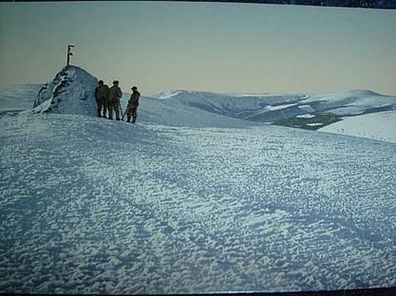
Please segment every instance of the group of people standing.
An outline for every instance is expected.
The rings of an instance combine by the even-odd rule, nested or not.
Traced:
[[[122,112],[120,102],[122,96],[122,92],[119,86],[119,81],[114,81],[113,86],[109,88],[102,80],[98,80],[98,85],[95,89],[95,97],[97,105],[97,113],[98,117],[102,117],[107,118],[113,120],[113,111],[115,112],[116,120],[121,120],[120,116]],[[127,122],[131,122],[132,117],[132,123],[136,123],[137,113],[137,109],[139,104],[140,94],[138,91],[136,86],[134,86],[130,89],[133,91],[129,100],[127,108],[124,114],[121,115],[123,120],[125,113],[127,116]]]

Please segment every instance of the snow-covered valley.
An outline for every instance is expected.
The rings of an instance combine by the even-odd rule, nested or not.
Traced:
[[[168,98],[143,98],[137,125],[97,118],[90,116],[58,112],[43,114],[28,112],[4,111],[0,117],[1,152],[0,171],[0,291],[26,293],[104,293],[108,294],[209,292],[228,291],[260,291],[269,292],[342,289],[396,286],[396,144],[383,141],[284,127],[246,120],[188,104],[180,104]]]

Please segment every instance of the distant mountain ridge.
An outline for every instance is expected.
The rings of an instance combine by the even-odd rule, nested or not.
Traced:
[[[32,102],[37,94],[42,85],[38,84],[19,84],[15,85],[0,87],[0,112],[22,111],[32,106]]]
[[[153,97],[161,100],[160,103],[175,104],[177,103],[204,111],[238,119],[256,122],[289,126],[310,129],[317,129],[340,120],[344,117],[394,110],[396,109],[396,97],[392,96],[386,96],[367,90],[355,90],[343,92],[319,94],[290,94],[240,95],[234,94],[230,95],[195,91],[176,90],[164,92]]]

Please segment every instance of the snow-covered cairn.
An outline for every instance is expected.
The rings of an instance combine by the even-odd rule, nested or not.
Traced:
[[[52,81],[46,84],[40,89],[33,106],[33,112],[38,113],[53,113],[76,114],[96,116],[96,104],[94,96],[94,90],[97,85],[97,79],[81,68],[74,66],[68,66],[58,73]]]

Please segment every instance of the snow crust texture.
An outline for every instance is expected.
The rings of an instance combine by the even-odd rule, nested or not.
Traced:
[[[105,294],[214,292],[219,291],[301,291],[396,286],[396,148],[395,144],[365,139],[272,126],[228,128],[194,128],[141,124],[134,126],[126,123],[103,120],[88,116],[61,114],[27,114],[1,115],[0,205],[0,291],[26,293],[96,293]]]

